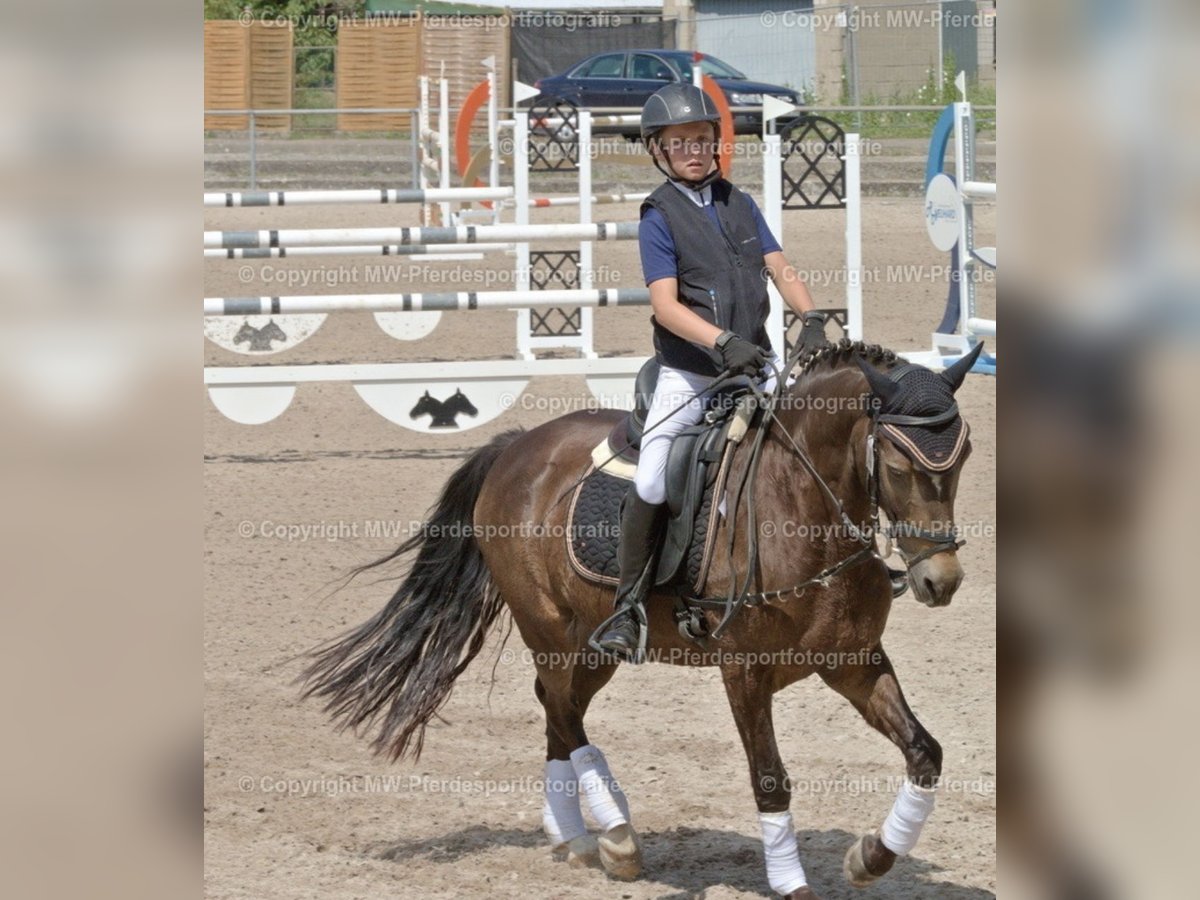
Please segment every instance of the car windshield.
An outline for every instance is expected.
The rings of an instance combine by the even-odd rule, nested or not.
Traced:
[[[706,55],[701,61],[700,66],[702,74],[712,77],[739,80],[746,80],[747,76],[729,65],[713,57]],[[686,81],[692,79],[692,55],[689,53],[670,56],[670,61],[680,72],[682,78]]]

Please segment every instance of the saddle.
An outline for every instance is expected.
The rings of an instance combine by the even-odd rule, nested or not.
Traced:
[[[667,519],[655,580],[657,587],[684,583],[697,592],[702,590],[711,556],[718,517],[712,515],[714,506],[720,508],[732,453],[748,429],[755,410],[747,382],[735,383],[713,397],[701,423],[684,429],[672,442],[666,468]],[[645,422],[658,377],[659,365],[653,358],[642,367],[635,380],[635,407],[592,452],[593,464],[573,496],[568,521],[568,556],[575,570],[587,580],[616,586],[620,577],[617,556],[621,501],[632,484]]]

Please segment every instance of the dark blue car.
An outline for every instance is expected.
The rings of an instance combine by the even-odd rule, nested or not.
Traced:
[[[561,74],[545,77],[534,83],[541,93],[539,100],[558,99],[583,108],[628,107],[640,108],[651,95],[668,83],[693,81],[693,51],[660,49],[604,52],[587,58]],[[723,91],[733,113],[735,132],[739,134],[762,134],[762,111],[741,109],[737,107],[761,107],[764,94],[800,106],[799,92],[782,86],[752,81],[735,68],[712,56],[704,55],[699,63],[702,73],[713,78]],[[597,128],[596,131],[617,131],[629,135],[637,134],[637,127],[623,126],[618,128]]]

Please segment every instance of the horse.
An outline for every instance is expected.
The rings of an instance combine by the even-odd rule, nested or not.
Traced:
[[[430,428],[457,428],[456,416],[460,414],[465,414],[473,417],[478,415],[478,410],[461,390],[457,389],[454,394],[444,401],[439,401],[426,390],[410,412],[410,418],[415,419],[423,415],[431,415]]]
[[[910,710],[881,640],[893,599],[892,582],[875,540],[879,509],[886,514],[915,599],[930,607],[947,606],[962,580],[952,505],[971,441],[953,398],[982,347],[940,374],[905,362],[881,347],[844,341],[801,356],[794,380],[734,451],[730,473],[754,471],[743,498],[734,499],[717,525],[717,546],[752,523],[793,523],[797,528],[764,528],[711,563],[705,591],[739,596],[739,612],[704,647],[686,639],[672,619],[672,600],[658,588],[647,601],[648,658],[681,665],[718,667],[747,758],[764,841],[768,883],[791,900],[816,900],[800,862],[791,818],[789,779],[776,745],[771,713],[772,694],[814,673],[855,707],[869,725],[898,745],[908,775],[882,828],[857,838],[844,857],[843,875],[857,887],[873,882],[913,847],[932,808],[942,762],[941,747]],[[641,839],[633,829],[629,801],[583,726],[589,703],[617,671],[616,659],[588,649],[588,635],[611,614],[612,590],[581,580],[567,559],[565,496],[591,466],[591,453],[624,413],[590,409],[562,416],[531,430],[506,431],[472,453],[446,484],[423,530],[365,570],[415,553],[408,575],[382,610],[361,626],[311,651],[302,694],[325,699],[325,709],[342,728],[374,732],[373,749],[393,760],[420,757],[426,725],[446,700],[456,679],[477,655],[505,605],[537,668],[534,690],[546,716],[546,799],[542,821],[553,848],[573,865],[601,865],[613,878],[630,879],[641,873]],[[581,816],[581,795],[602,832],[589,835]],[[704,612],[710,629],[723,616],[715,609]],[[526,522],[548,526],[532,539]],[[820,538],[796,540],[801,527]]]

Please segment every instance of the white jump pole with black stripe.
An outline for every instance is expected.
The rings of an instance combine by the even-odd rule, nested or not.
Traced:
[[[456,188],[317,190],[204,192],[204,208],[238,208],[328,205],[414,204],[446,202],[466,202],[508,200],[514,195],[512,189],[504,187],[462,187]]]
[[[356,311],[379,312],[407,312],[496,309],[518,309],[550,305],[589,307],[630,306],[648,306],[650,301],[648,288],[628,289],[552,290],[528,291],[475,291],[350,295],[310,295],[215,298],[204,298],[203,316],[243,316],[308,314]]]
[[[315,246],[411,244],[472,244],[482,242],[522,242],[544,240],[637,240],[637,222],[607,222],[591,224],[564,223],[560,224],[455,226],[342,229],[279,229],[248,231],[205,231],[204,236],[204,249],[232,249]]]

